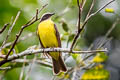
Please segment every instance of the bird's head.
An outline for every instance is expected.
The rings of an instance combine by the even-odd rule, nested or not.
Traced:
[[[56,13],[46,13],[44,14],[43,14],[40,20],[40,22],[48,19],[53,15]]]

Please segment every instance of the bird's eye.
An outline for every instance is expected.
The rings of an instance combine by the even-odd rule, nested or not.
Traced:
[[[44,16],[44,19],[46,19],[46,16]]]

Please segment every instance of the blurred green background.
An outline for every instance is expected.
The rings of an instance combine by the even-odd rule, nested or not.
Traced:
[[[78,9],[76,0],[0,0],[0,29],[2,28],[5,23],[10,23],[12,18],[14,19],[17,14],[17,13],[20,9],[21,13],[15,25],[9,38],[7,42],[11,42],[15,39],[16,33],[18,33],[22,25],[23,25],[32,18],[32,16],[36,14],[36,8],[40,9],[43,5],[48,4],[48,6],[43,10],[42,11],[39,16],[47,12],[53,12],[55,13],[55,17],[54,15],[53,20],[56,24],[61,35],[61,38],[63,45],[61,46],[66,47],[67,43],[67,40],[68,36],[73,34],[74,35],[77,29],[77,26],[76,26],[78,18]],[[120,5],[120,1],[118,0],[116,0],[116,1],[109,5],[108,8],[112,8],[114,9],[116,14],[110,13],[106,13],[104,10],[104,9],[99,13],[90,19],[85,29],[81,35],[81,37],[78,41],[78,48],[83,49],[84,49],[88,48],[90,44],[94,42],[95,39],[101,36],[104,36],[105,34],[110,28],[118,16],[120,12],[120,8],[119,10]],[[52,77],[52,69],[50,68],[40,67],[42,66],[38,65],[35,64],[31,73],[30,76],[29,80],[50,80]],[[32,34],[34,35],[20,42],[16,45],[18,52],[20,52],[26,49],[31,46],[35,45],[39,45],[39,41],[36,35],[37,34]],[[18,80],[20,75],[21,69],[21,67],[17,68],[15,68],[11,70],[6,73],[3,80]],[[21,36],[22,37],[30,33],[37,33],[36,32],[37,26],[39,23],[39,21],[36,22],[36,23],[26,28],[23,32]],[[112,37],[115,40],[120,40],[120,34],[119,36],[120,30],[120,22],[108,37]],[[110,0],[96,0],[95,6],[92,12],[96,11],[97,10]],[[84,20],[86,15],[88,11],[92,0],[87,0],[87,2],[84,8],[84,9],[81,22]],[[10,26],[0,35],[0,45],[1,45],[5,38],[8,30]],[[27,66],[25,71],[27,72],[27,70],[28,66]],[[66,26],[69,29],[67,30],[66,31]],[[69,43],[68,48],[70,45]]]

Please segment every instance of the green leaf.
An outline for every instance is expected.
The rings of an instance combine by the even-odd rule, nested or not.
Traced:
[[[76,6],[77,4],[77,0],[72,0],[71,4],[69,5],[72,6]],[[79,4],[81,1],[82,0],[79,0]]]
[[[76,34],[70,34],[68,40],[68,42],[72,41],[75,35]]]
[[[80,54],[71,54],[74,60],[75,59],[76,60],[79,55]]]
[[[62,27],[65,32],[68,32],[69,30],[67,23],[64,21],[62,21]]]

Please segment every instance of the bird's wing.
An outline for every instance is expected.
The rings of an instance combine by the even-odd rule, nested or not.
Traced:
[[[58,43],[58,47],[61,47],[61,44],[60,35],[55,24],[54,25],[55,31]]]
[[[40,36],[37,28],[37,35],[39,38],[40,43],[42,48],[44,48],[44,47],[40,39]]]

